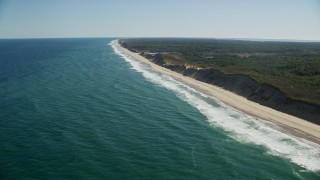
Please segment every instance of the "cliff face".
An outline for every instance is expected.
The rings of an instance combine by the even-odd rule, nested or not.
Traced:
[[[307,120],[316,124],[320,125],[320,106],[315,105],[311,104],[301,101],[292,99],[287,97],[277,88],[273,86],[266,84],[262,84],[247,76],[238,74],[225,74],[218,70],[214,69],[201,69],[187,68],[183,65],[166,65],[166,64],[162,56],[158,53],[153,55],[142,53],[140,55],[145,57],[154,63],[184,75],[206,83],[218,86],[235,93],[248,99],[249,100],[285,113]],[[124,47],[124,44],[119,43]]]
[[[267,84],[261,84],[253,79],[243,75],[237,74],[225,74],[217,70],[213,69],[191,69],[184,66],[179,66],[175,65],[171,66],[163,66],[171,70],[209,84],[212,84],[233,92],[259,104],[272,108],[277,110],[300,118],[305,119],[316,124],[320,124],[320,107],[315,105],[310,104],[300,101],[291,99],[285,96],[280,90],[275,87],[271,86]]]

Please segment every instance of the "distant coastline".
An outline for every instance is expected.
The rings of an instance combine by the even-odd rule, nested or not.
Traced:
[[[259,118],[273,122],[277,124],[296,136],[301,137],[320,144],[320,126],[309,122],[291,115],[280,112],[270,108],[251,101],[243,97],[214,85],[205,83],[192,78],[188,77],[176,72],[158,65],[142,56],[138,53],[129,51],[129,50],[123,47],[119,43],[115,46],[122,52],[138,60],[151,66],[155,70],[163,74],[168,75],[181,82],[201,92],[214,97],[227,104],[246,113]]]

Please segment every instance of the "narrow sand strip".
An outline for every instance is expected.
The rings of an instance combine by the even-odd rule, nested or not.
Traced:
[[[141,57],[138,53],[134,53],[122,47],[117,43],[116,47],[123,53],[151,66],[155,70],[160,73],[170,76],[175,79],[203,93],[216,98],[224,103],[229,105],[239,110],[256,117],[273,122],[277,124],[296,136],[301,137],[320,144],[320,126],[299,118],[280,112],[270,108],[248,100],[245,98],[236,94],[216,86],[202,82],[186,76],[180,74],[155,64],[151,62],[142,56]]]

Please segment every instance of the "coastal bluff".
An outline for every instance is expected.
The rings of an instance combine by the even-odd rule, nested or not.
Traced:
[[[297,100],[294,100],[287,97],[277,88],[267,84],[263,84],[259,83],[253,79],[244,75],[238,74],[227,74],[223,73],[218,70],[214,69],[202,69],[188,68],[182,65],[170,65],[168,66],[164,65],[162,66],[171,70],[179,73],[185,76],[188,76],[200,81],[210,84],[218,86],[235,93],[248,99],[249,100],[285,113],[304,119],[316,124],[320,125],[320,107],[318,106]]]
[[[232,92],[245,98],[249,100],[287,114],[292,115],[299,118],[304,119],[315,124],[320,125],[320,106],[299,100],[296,100],[288,97],[278,88],[268,84],[264,83],[260,83],[252,78],[245,75],[239,74],[227,74],[213,68],[203,68],[189,67],[183,64],[178,64],[166,63],[166,62],[160,53],[149,53],[141,52],[136,49],[129,49],[131,52],[138,53],[150,61],[158,65],[171,70],[178,73],[182,74],[184,76],[190,77],[199,81],[217,86]],[[125,42],[120,43],[120,45],[125,48],[128,48]]]

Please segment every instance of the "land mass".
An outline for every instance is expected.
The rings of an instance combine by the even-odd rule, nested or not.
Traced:
[[[156,71],[169,76],[197,90],[210,96],[212,96],[229,105],[246,113],[265,120],[271,121],[277,124],[282,127],[287,132],[289,131],[290,133],[303,138],[320,144],[320,126],[301,119],[261,105],[220,87],[206,83],[202,82],[191,77],[185,76],[181,74],[156,64],[150,60],[140,55],[139,53],[130,51],[116,43],[116,48],[126,55],[147,64]]]
[[[303,119],[319,125],[320,123],[320,43],[306,42],[265,42],[233,40],[201,39],[153,38],[154,39],[147,38],[145,39],[123,39],[119,41],[122,47],[126,48],[132,52],[138,53],[153,63],[194,79],[217,86],[237,94],[249,100],[274,109]]]

